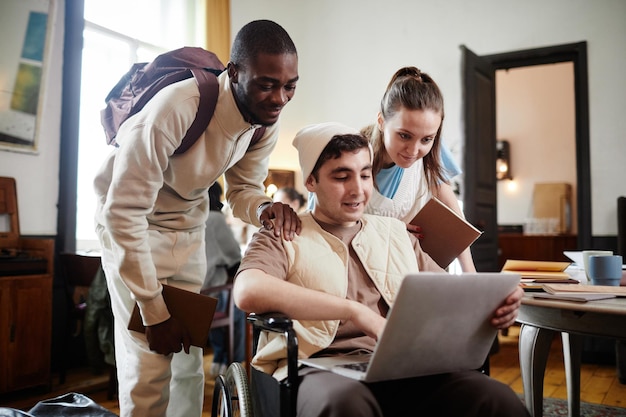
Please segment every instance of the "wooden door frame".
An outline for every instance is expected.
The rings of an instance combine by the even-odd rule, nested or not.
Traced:
[[[464,184],[463,198],[465,215],[469,221],[483,233],[471,248],[476,270],[482,272],[497,271],[498,240],[497,229],[497,188],[495,171],[496,149],[496,118],[495,71],[491,63],[462,44],[464,81],[463,88],[464,102],[463,109],[465,121]]]
[[[589,115],[589,102],[587,48],[587,42],[581,42],[540,48],[480,56],[491,63],[495,70],[568,62],[572,62],[574,67],[575,113],[575,135],[576,157],[577,187],[577,207],[578,249],[592,248],[591,220],[592,222],[591,197],[590,150]]]

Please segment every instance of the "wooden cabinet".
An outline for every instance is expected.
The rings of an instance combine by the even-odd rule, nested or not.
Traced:
[[[32,275],[0,276],[0,393],[8,392],[35,386],[50,386],[51,382],[50,370],[52,311],[52,262],[54,241],[50,239],[21,239],[24,245],[33,256],[45,256],[48,261],[47,273]]]
[[[526,235],[519,233],[501,233],[498,235],[499,253],[499,269],[501,269],[507,259],[549,261],[571,261],[563,253],[563,251],[570,250],[577,250],[577,235]]]
[[[15,391],[24,388],[51,385],[52,282],[53,278],[54,239],[26,238],[20,236],[15,179],[6,177],[0,177],[0,274],[0,393]]]

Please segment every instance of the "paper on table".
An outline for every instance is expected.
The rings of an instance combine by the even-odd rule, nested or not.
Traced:
[[[574,263],[580,267],[583,267],[583,258],[582,251],[563,251],[563,254],[573,261]]]

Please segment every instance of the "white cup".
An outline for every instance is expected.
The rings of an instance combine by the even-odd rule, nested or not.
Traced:
[[[586,276],[588,281],[592,280],[591,279],[589,275],[589,257],[592,256],[608,256],[613,255],[613,251],[603,250],[584,250],[583,252],[582,250],[583,261],[583,265],[585,270]]]

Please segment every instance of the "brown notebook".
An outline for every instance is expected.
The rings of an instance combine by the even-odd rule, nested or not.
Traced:
[[[190,333],[192,345],[203,348],[207,345],[210,328],[217,304],[218,299],[167,285],[163,285],[163,293],[164,300],[171,315],[184,325]],[[129,330],[145,333],[145,327],[142,321],[138,306],[136,304],[131,316],[128,326]]]
[[[431,256],[440,267],[445,268],[478,238],[482,232],[477,229],[472,225],[435,197],[432,197],[417,214],[410,223],[421,227],[424,238],[420,240],[420,244],[423,250]]]

